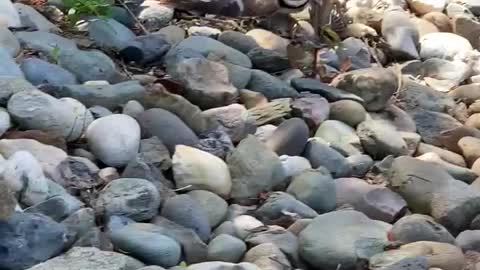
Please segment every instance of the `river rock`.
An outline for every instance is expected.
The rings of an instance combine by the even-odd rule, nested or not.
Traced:
[[[232,189],[231,198],[240,200],[244,200],[252,197],[256,197],[260,192],[272,190],[276,186],[282,183],[286,177],[280,160],[277,155],[254,137],[250,135],[240,142],[236,149],[229,154],[226,159],[227,165],[229,166],[232,179]],[[264,179],[259,183],[258,179]]]
[[[468,136],[461,138],[458,142],[458,146],[462,149],[462,153],[469,166],[472,166],[473,164],[480,156],[478,151],[480,150],[480,139],[473,137]]]
[[[426,0],[408,0],[409,7],[413,10],[416,14],[421,15],[434,11],[441,12],[443,11],[448,1],[442,0],[438,1]]]
[[[177,145],[172,159],[174,178],[178,189],[191,185],[190,189],[202,189],[211,191],[221,196],[226,197],[229,195],[232,188],[232,182],[228,166],[227,166],[223,160],[211,154],[192,147],[181,145]]]
[[[273,133],[266,141],[266,145],[275,152],[279,155],[286,155],[295,156],[300,155],[303,151],[309,137],[309,130],[307,125],[302,119],[298,118],[293,118],[285,121],[277,127]]]
[[[35,213],[42,214],[51,218],[57,222],[61,222],[62,221],[69,216],[85,205],[75,197],[67,193],[64,194],[52,197],[42,202],[27,208],[24,211],[28,213]]]
[[[434,153],[427,153],[417,157],[418,159],[433,163],[440,165],[442,168],[454,178],[469,184],[476,180],[478,176],[475,171],[467,168],[458,166],[445,161],[438,155]]]
[[[243,33],[235,31],[224,31],[219,35],[218,40],[226,45],[238,50],[246,54],[251,50],[256,47],[258,46],[258,45],[254,38],[246,35]]]
[[[291,182],[286,191],[287,192],[319,213],[323,213],[331,211],[336,208],[335,183],[330,174],[320,170],[308,170],[293,177]]]
[[[471,50],[473,50],[472,46],[468,40],[463,37],[459,36],[452,33],[447,33],[441,32],[439,33],[431,33],[424,36],[420,39],[420,55],[422,59],[439,58],[449,60],[463,60]],[[447,44],[456,44],[453,46],[447,46]]]
[[[223,107],[215,108],[207,110],[201,113],[206,117],[210,119],[219,121],[221,125],[225,128],[233,143],[237,143],[243,139],[249,134],[254,134],[256,130],[255,119],[251,117],[246,108],[239,104],[233,104]]]
[[[8,220],[3,222],[0,226],[2,248],[9,251],[2,256],[0,260],[0,267],[4,269],[15,270],[27,269],[52,257],[57,255],[65,248],[66,240],[66,230],[64,226],[41,214],[21,213],[14,213]]]
[[[304,151],[303,156],[309,160],[313,168],[317,168],[322,166],[329,170],[334,178],[345,177],[350,175],[352,171],[352,167],[347,161],[345,157],[335,150],[330,147],[326,144],[315,139],[308,141]]]
[[[388,104],[389,100],[398,88],[398,79],[394,71],[390,69],[376,68],[371,68],[367,69],[356,70],[341,74],[333,83],[334,86],[360,96],[365,102],[365,108],[369,111],[378,111],[383,109]]]
[[[162,208],[160,215],[178,224],[191,229],[196,232],[201,239],[205,242],[207,242],[210,236],[211,230],[207,213],[206,209],[205,209],[192,198],[189,196],[184,194],[172,197],[166,200]]]
[[[263,29],[258,28],[250,30],[246,34],[247,36],[253,38],[257,44],[259,46],[266,49],[274,50],[283,55],[287,55],[287,46],[290,42],[288,40],[277,35],[272,32]]]
[[[280,79],[271,75],[268,73],[257,69],[253,69],[249,83],[246,87],[247,89],[261,93],[269,99],[296,97],[299,93],[287,83]]]
[[[93,247],[75,247],[63,255],[52,259],[40,264],[36,265],[28,270],[49,270],[53,269],[64,270],[95,270],[100,268],[106,270],[136,270],[145,265],[137,260],[123,254],[109,251],[102,251]]]
[[[158,108],[147,110],[141,114],[137,118],[142,130],[142,138],[148,138],[154,136],[158,137],[165,145],[171,153],[175,153],[175,146],[180,144],[190,146],[196,145],[198,142],[198,138],[195,134],[181,119],[171,112]]]
[[[291,81],[292,88],[293,86],[297,91],[302,92],[307,91],[316,94],[318,94],[326,98],[329,102],[333,102],[344,99],[353,100],[361,103],[362,104],[364,103],[363,99],[355,94],[350,93],[346,91],[329,85],[318,80],[307,78],[296,78]]]
[[[185,96],[188,100],[202,108],[207,109],[230,104],[234,102],[238,95],[238,91],[229,81],[228,69],[224,65],[209,60],[198,58],[193,58],[180,61],[171,67],[167,66],[167,70],[171,74],[172,78],[177,80],[184,85],[186,89]],[[203,79],[208,77],[208,80]]]
[[[227,214],[228,205],[226,201],[217,195],[211,192],[202,190],[189,191],[188,195],[203,207],[207,212],[210,225],[212,229],[216,227],[222,222],[224,221]]]
[[[11,1],[3,1],[0,6],[0,10],[2,10],[0,14],[0,26],[3,27],[21,27],[22,25],[19,15]]]
[[[21,3],[15,3],[14,5],[20,17],[21,22],[23,27],[30,27],[37,30],[41,31],[50,32],[58,32],[61,30],[57,26],[48,20],[40,13],[32,7]]]
[[[115,50],[119,51],[126,47],[129,41],[135,38],[135,34],[129,29],[125,26],[119,22],[115,20],[110,18],[104,19],[94,19],[89,21],[88,26],[88,32],[89,38],[95,42],[99,46],[105,49],[110,50]]]
[[[204,263],[200,263],[188,266],[186,269],[189,270],[260,270],[262,269],[254,265],[256,264],[248,263],[241,263],[237,264],[225,262],[202,262]]]
[[[480,208],[480,193],[472,189],[465,183],[456,180],[452,177],[438,165],[416,159],[409,157],[398,157],[394,161],[390,170],[389,186],[403,197],[407,202],[409,207],[414,213],[429,214],[437,221],[444,226],[453,234],[457,233],[468,227],[470,223],[476,215],[477,208]]]
[[[413,113],[413,119],[417,126],[418,133],[422,136],[422,140],[426,143],[431,144],[437,146],[445,146],[442,137],[442,132],[446,132],[455,128],[461,127],[461,123],[454,118],[446,114],[431,111],[423,110],[419,110],[414,112]],[[449,147],[447,147],[448,150],[453,150]]]
[[[169,237],[176,240],[177,242],[181,244],[184,257],[187,263],[191,264],[201,262],[206,260],[207,256],[207,246],[199,237],[194,231],[188,228],[182,226],[161,216],[156,216],[152,221],[155,225],[145,223],[140,225],[138,222],[135,226],[145,230],[155,232]]]
[[[47,84],[58,86],[66,85],[71,84],[76,84],[77,82],[75,75],[59,66],[55,65],[37,58],[27,58],[22,62],[20,67],[22,70],[27,80],[34,85]]]
[[[1,60],[2,64],[0,67],[0,76],[5,76],[18,77],[23,78],[24,75],[19,67],[16,63],[14,59],[6,49],[2,47],[0,47],[0,62]]]
[[[81,103],[73,99],[69,98],[57,99],[49,95],[37,90],[27,91],[16,93],[11,97],[7,105],[8,111],[16,123],[26,129],[54,130],[62,134],[67,141],[73,141],[79,138],[93,119],[91,115]]]
[[[87,51],[75,50],[64,50],[60,49],[58,56],[58,64],[62,67],[71,72],[77,77],[80,82],[103,80],[111,82],[116,82],[119,78],[114,62],[109,57],[100,51],[96,50]]]
[[[271,220],[275,220],[280,218],[285,215],[284,212],[292,213],[302,218],[313,218],[317,216],[317,212],[302,202],[291,195],[287,193],[283,192],[275,192],[270,194],[268,198],[263,205],[258,208],[255,212],[256,216],[266,221]]]
[[[180,42],[176,47],[169,51],[166,57],[168,58],[173,56],[178,57],[188,51],[193,51],[197,52],[206,57],[211,53],[223,58],[227,62],[249,68],[253,67],[252,66],[251,60],[244,54],[237,50],[222,43],[218,41],[207,37],[197,36],[192,36]]]
[[[306,158],[299,156],[292,156],[282,155],[284,156],[280,156],[280,160],[281,160],[284,171],[287,177],[291,177],[299,174],[312,168],[310,163]]]
[[[343,122],[335,120],[327,120],[320,125],[315,134],[315,137],[319,137],[329,143],[331,147],[337,150],[346,155],[352,155],[361,154],[363,150],[360,139],[357,135],[354,129]]]
[[[17,56],[20,51],[20,44],[18,40],[15,36],[8,28],[4,27],[0,27],[0,47],[4,48],[8,53],[11,57],[13,57]]]
[[[442,159],[448,162],[461,167],[466,167],[466,163],[463,157],[463,156],[460,155],[451,151],[432,145],[424,143],[420,143],[418,147],[417,148],[417,156],[419,156],[427,153],[432,152],[436,154]]]
[[[163,57],[168,51],[171,47],[167,40],[161,35],[155,34],[149,34],[147,35],[139,36],[129,41],[123,49],[119,52],[121,57],[128,62],[134,62],[140,64],[152,64],[160,61]]]
[[[406,143],[399,132],[380,121],[368,120],[359,124],[357,128],[357,133],[364,149],[368,153],[375,159],[382,159],[389,155],[400,156],[408,154],[408,149]]]
[[[246,244],[241,240],[237,238],[230,235],[225,234],[221,234],[216,237],[210,241],[208,248],[208,259],[212,261],[221,261],[235,263],[239,262],[243,256],[247,249]]]
[[[329,119],[333,120],[337,120],[345,123],[355,128],[358,124],[366,119],[366,115],[367,113],[365,109],[360,103],[350,100],[340,100],[330,104],[330,110]]]
[[[375,221],[368,218],[363,214],[359,212],[351,210],[341,210],[324,214],[317,217],[301,232],[299,237],[300,245],[300,254],[302,258],[314,267],[321,267],[336,268],[339,264],[346,269],[355,269],[356,264],[359,252],[362,252],[362,242],[367,241],[376,241],[379,246],[387,241],[386,236],[386,232],[390,229],[390,225],[379,221]],[[343,235],[340,242],[337,235]],[[321,233],[326,231],[330,233]]]
[[[292,104],[292,115],[298,117],[302,118],[307,124],[310,129],[313,130],[317,129],[319,125],[329,117],[330,111],[330,107],[327,100],[319,95],[311,94],[307,94],[301,93],[299,97],[294,100]]]
[[[432,217],[426,215],[415,214],[403,217],[396,222],[394,224],[389,234],[390,241],[399,241],[404,244],[409,243],[420,241],[431,241],[449,243],[453,244],[455,242],[455,238],[449,233],[447,229],[440,224],[436,222]]]
[[[102,106],[110,110],[113,110],[126,103],[131,100],[136,100],[143,101],[143,98],[146,92],[144,87],[137,81],[127,81],[116,84],[106,84],[92,85],[82,84],[84,85],[74,84],[64,85],[61,87],[51,90],[51,94],[58,97],[71,97],[80,101],[88,107],[97,106]]]
[[[32,32],[23,31],[19,32],[16,32],[15,35],[20,42],[22,47],[38,51],[52,58],[52,59],[60,57],[60,52],[74,51],[78,50],[76,43],[72,40],[65,38],[55,34],[41,31],[34,31]]]
[[[175,240],[167,236],[160,234],[136,229],[132,226],[126,226],[121,228],[112,230],[108,233],[115,248],[126,252],[130,255],[141,260],[146,263],[166,267],[171,267],[177,265],[180,259],[181,253],[181,247]]]
[[[463,252],[472,251],[476,251],[480,250],[480,231],[476,230],[467,230],[462,232],[456,237],[455,244],[461,248]]]
[[[409,14],[401,9],[393,9],[385,12],[383,17],[381,29],[383,37],[384,37],[391,48],[395,57],[406,59],[419,59],[419,54],[417,49],[419,38],[419,33],[414,23],[410,19]]]
[[[91,208],[81,208],[62,221],[62,224],[66,226],[69,234],[73,240],[77,240],[83,237],[89,233],[96,226],[95,219],[95,211]]]
[[[130,178],[122,178],[111,181],[100,193],[99,197],[94,206],[96,212],[104,215],[108,217],[116,215],[128,217],[137,221],[141,221],[150,219],[157,214],[160,204],[161,198],[154,184],[144,179]]]
[[[251,60],[254,68],[266,71],[272,73],[282,71],[288,69],[290,65],[289,59],[285,56],[275,51],[259,47],[257,47],[250,50],[247,55]]]
[[[271,270],[278,270],[282,267],[287,267],[285,266],[292,267],[288,259],[285,255],[275,244],[271,243],[265,243],[256,246],[250,249],[245,255],[243,261],[252,263],[262,269]]]
[[[370,170],[374,163],[373,159],[368,155],[362,154],[358,154],[347,157],[347,162],[351,165],[352,169],[352,176],[357,177],[363,178],[368,172]]]
[[[90,149],[94,155],[107,165],[115,167],[124,167],[128,162],[134,158],[138,151],[140,140],[140,127],[136,121],[130,116],[119,114],[115,114],[95,120],[88,128],[86,132],[86,136]]]

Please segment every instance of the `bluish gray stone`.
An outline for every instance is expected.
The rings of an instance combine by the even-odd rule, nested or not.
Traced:
[[[6,48],[0,47],[0,76],[10,76],[23,78],[24,76],[23,72],[17,64],[14,59]]]
[[[39,213],[48,216],[54,220],[60,222],[76,211],[81,208],[84,204],[75,197],[67,193],[56,196],[49,199],[45,201],[25,209],[24,212],[31,213]]]
[[[161,212],[161,216],[171,220],[176,223],[190,229],[194,230],[203,241],[207,242],[210,237],[211,229],[209,222],[208,216],[205,209],[192,198],[189,196],[184,194],[182,195],[178,195],[167,199],[162,208]]]
[[[317,212],[308,206],[291,195],[287,193],[283,192],[275,192],[270,194],[268,198],[263,205],[258,208],[255,212],[256,216],[270,220],[274,220],[283,217],[285,214],[285,212],[292,213],[297,215],[301,218],[313,218],[318,216]]]
[[[246,244],[241,240],[237,238],[230,235],[225,234],[221,234],[210,241],[208,248],[208,259],[212,261],[220,261],[236,263],[240,261],[247,249]]]
[[[167,42],[163,36],[154,34],[150,34],[148,35],[140,36],[133,39],[125,45],[119,53],[124,60],[128,62],[135,62],[141,64],[147,64],[152,63],[159,62],[172,46]]]
[[[222,58],[227,62],[249,68],[253,67],[251,61],[246,55],[241,52],[226,45],[216,40],[206,37],[198,36],[194,36],[186,39],[182,41],[175,47],[168,52],[167,58],[183,55],[187,51],[193,51],[199,53],[205,57],[206,57],[210,54],[213,54]]]
[[[352,173],[352,169],[351,165],[347,162],[346,158],[338,152],[331,148],[326,144],[322,142],[316,140],[312,140],[307,143],[303,156],[309,160],[313,168],[325,167],[331,173],[334,178],[347,177]]]
[[[89,38],[93,40],[97,45],[105,49],[110,50],[121,50],[127,46],[128,42],[135,38],[135,34],[128,28],[122,24],[115,20],[110,18],[101,18],[99,19],[93,19],[89,21],[88,26],[88,32]]]
[[[336,208],[336,193],[335,182],[329,173],[321,170],[307,170],[300,174],[293,177],[292,181],[286,191],[319,213],[323,213],[331,211]]]
[[[58,64],[64,68],[75,74],[80,82],[103,80],[111,82],[114,82],[118,80],[118,74],[114,63],[107,55],[97,50],[86,51],[74,50],[65,50],[60,49],[58,56]]]
[[[298,96],[298,92],[287,83],[286,82],[263,71],[254,69],[251,76],[250,80],[246,88],[253,91],[261,93],[269,99],[283,98],[290,97],[294,97]]]
[[[88,107],[98,106],[102,106],[110,110],[113,110],[126,103],[131,100],[142,100],[146,92],[145,88],[137,81],[127,81],[109,85],[84,85],[72,84],[63,86],[52,90],[49,93],[57,97],[71,97],[78,100]]]
[[[55,34],[46,32],[38,31],[31,32],[16,32],[15,35],[21,43],[22,47],[33,50],[38,51],[52,58],[56,58],[56,54],[72,50],[78,50],[76,43],[72,40],[65,38]]]
[[[0,221],[0,268],[7,270],[24,270],[59,254],[64,249],[66,241],[66,230],[65,226],[58,223],[45,216],[39,214],[23,213],[16,212],[6,221]]]
[[[77,83],[76,77],[70,71],[66,70],[59,66],[42,60],[38,58],[27,58],[22,62],[20,66],[27,80],[34,85],[47,84],[58,86],[73,84]]]

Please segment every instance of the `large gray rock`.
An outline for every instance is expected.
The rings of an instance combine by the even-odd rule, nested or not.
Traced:
[[[249,134],[254,134],[256,130],[255,120],[249,113],[245,107],[239,104],[232,104],[227,106],[216,108],[210,109],[201,113],[206,117],[213,120],[217,120],[223,126],[233,142],[236,143],[240,141],[245,138]]]
[[[25,209],[24,212],[29,213],[35,213],[42,214],[51,218],[57,222],[61,222],[62,221],[69,216],[82,207],[84,204],[75,197],[67,193],[60,195],[50,198],[45,201]]]
[[[41,31],[50,32],[56,32],[61,30],[57,26],[45,18],[44,16],[31,6],[20,3],[15,3],[14,5],[20,17],[23,27],[30,27],[37,30]]]
[[[367,113],[364,107],[360,103],[350,100],[340,100],[330,104],[330,110],[329,119],[333,120],[337,120],[347,124],[351,126],[351,127],[355,127],[366,119]]]
[[[220,235],[211,240],[208,247],[208,259],[212,261],[221,261],[235,263],[239,262],[243,256],[247,249],[246,244],[241,240],[235,237],[225,234],[220,234]]]
[[[269,99],[284,98],[291,97],[295,97],[299,94],[295,89],[291,87],[288,83],[261,70],[253,69],[250,80],[246,88],[253,91],[261,93]]]
[[[432,217],[426,215],[416,214],[403,217],[396,222],[395,222],[389,235],[391,241],[398,241],[404,244],[413,242],[422,241],[429,241],[442,242],[454,244],[456,239],[449,233],[447,229],[440,224],[434,221]]]
[[[222,58],[227,62],[249,68],[253,67],[249,57],[239,51],[220,42],[216,40],[207,37],[197,36],[193,36],[186,39],[181,42],[174,48],[168,52],[166,58],[179,57],[183,54],[188,51],[194,51],[206,57],[210,54],[214,54]]]
[[[258,46],[258,45],[254,38],[248,36],[243,33],[234,31],[224,31],[219,35],[218,40],[226,45],[236,49],[246,54],[251,50],[256,47]]]
[[[0,69],[0,76],[10,76],[23,78],[24,75],[23,75],[22,71],[17,64],[10,54],[5,48],[1,47],[0,48],[0,62],[1,60]]]
[[[156,225],[148,224],[136,225],[142,229],[162,234],[176,240],[182,247],[183,255],[187,263],[191,264],[205,261],[207,257],[207,246],[199,237],[194,231],[188,228],[182,226],[161,216],[156,216],[151,222]]]
[[[382,35],[386,40],[395,56],[405,59],[419,59],[419,54],[417,49],[419,38],[419,34],[415,24],[411,20],[409,14],[402,10],[391,10],[384,13],[382,24]]]
[[[451,116],[447,114],[432,111],[422,110],[418,110],[414,112],[413,111],[412,115],[417,127],[418,133],[422,136],[422,140],[426,143],[441,147],[446,146],[444,141],[442,137],[442,133],[458,128],[462,127],[461,123]],[[451,148],[447,147],[448,150],[452,150]]]
[[[314,137],[318,137],[326,141],[333,148],[338,151],[348,156],[353,155],[362,154],[363,150],[360,139],[356,133],[355,129],[342,122],[335,120],[327,120],[321,124],[315,133]]]
[[[240,142],[236,149],[229,154],[226,159],[232,178],[232,189],[231,198],[241,200],[248,199],[252,197],[256,197],[260,192],[272,190],[276,186],[282,183],[286,177],[280,160],[275,153],[257,140],[254,136],[249,135],[248,137]],[[257,180],[262,178],[262,182]]]
[[[167,70],[172,77],[174,79],[180,82],[186,89],[184,95],[186,98],[194,104],[202,108],[206,109],[218,107],[230,104],[234,102],[238,96],[238,90],[233,86],[229,80],[229,73],[227,68],[222,64],[205,59],[199,58],[192,58],[188,59],[180,60],[179,61],[167,66]]]
[[[8,270],[21,270],[26,269],[57,255],[65,248],[66,240],[66,230],[65,226],[55,222],[49,218],[40,214],[20,213],[17,212],[11,215],[9,219],[0,223],[0,248],[4,251],[0,259],[0,268]]]
[[[313,93],[318,94],[326,98],[329,102],[333,102],[346,99],[356,101],[364,105],[364,100],[357,95],[338,88],[334,87],[315,79],[305,78],[296,78],[291,81],[291,84],[297,91],[302,92],[307,91]]]
[[[76,50],[64,50],[60,49],[58,56],[58,64],[75,75],[80,82],[103,80],[108,81],[112,83],[118,81],[119,77],[118,72],[117,74],[115,63],[106,55],[102,52],[97,50],[86,51]]]
[[[420,56],[422,59],[439,58],[449,60],[464,60],[473,49],[469,41],[462,36],[451,33],[440,32],[438,33],[430,33],[423,36],[420,40]]]
[[[302,119],[298,118],[292,118],[285,121],[276,128],[272,135],[267,138],[266,143],[267,146],[281,156],[282,155],[298,156],[303,152],[306,144],[309,137],[309,129],[306,123]]]
[[[14,121],[22,128],[28,129],[52,130],[59,133],[68,141],[72,141],[76,140],[81,136],[88,125],[93,121],[93,117],[83,104],[72,98],[67,98],[57,99],[49,95],[37,90],[19,92],[13,95],[8,102],[7,108]]]
[[[15,36],[8,28],[4,27],[0,27],[0,47],[4,48],[8,53],[11,57],[16,57],[20,50],[20,44],[16,37]]]
[[[254,68],[257,69],[272,73],[282,71],[290,68],[290,64],[289,60],[286,56],[279,53],[273,50],[257,47],[248,52],[247,55],[251,60]]]
[[[255,264],[255,265],[261,269],[272,270],[278,270],[284,267],[292,267],[287,257],[275,244],[271,243],[265,243],[257,245],[249,250],[245,255],[243,261]],[[274,260],[270,259],[274,257]]]
[[[205,209],[192,198],[188,195],[183,194],[172,197],[166,200],[162,208],[160,215],[178,224],[191,229],[195,231],[201,239],[205,242],[209,239],[211,231],[209,220],[206,209]]]
[[[93,247],[73,247],[70,251],[63,255],[52,259],[28,269],[31,270],[87,270],[95,270],[99,269],[108,270],[136,270],[145,265],[142,262],[125,255],[119,253],[108,251],[102,251]]]
[[[95,203],[94,208],[97,213],[105,215],[107,217],[116,215],[128,217],[137,221],[149,220],[157,214],[161,200],[160,196],[154,184],[144,179],[128,178],[119,178],[111,182],[99,193],[99,197]]]
[[[480,249],[480,231],[476,230],[467,230],[462,232],[456,237],[455,244],[461,248],[463,252],[472,251],[476,251],[477,253]]]
[[[180,144],[189,146],[193,146],[198,143],[198,139],[194,132],[178,117],[174,114],[163,109],[156,108],[147,110],[138,116],[137,118],[142,130],[142,138],[148,138],[154,136],[158,137],[165,145],[171,153],[175,153],[175,146]]]
[[[116,249],[121,250],[127,253],[131,256],[151,265],[158,265],[164,267],[171,267],[177,265],[180,259],[181,253],[181,247],[175,240],[167,236],[158,233],[145,231],[143,230],[137,229],[133,226],[127,226],[109,231],[109,235],[113,244]]]
[[[316,139],[311,139],[307,144],[304,151],[303,156],[309,160],[313,168],[324,167],[331,173],[334,178],[344,177],[349,176],[352,172],[352,168],[345,157],[341,154],[327,145],[327,144]]]
[[[116,167],[123,167],[136,156],[139,148],[140,138],[140,127],[136,120],[128,115],[118,114],[113,114],[96,120],[87,127],[86,136],[89,147],[93,154],[104,163],[109,166]]]
[[[20,67],[25,75],[26,80],[27,80],[34,85],[47,84],[58,86],[72,84],[76,84],[77,82],[75,75],[57,65],[52,64],[46,61],[44,61],[38,58],[27,58],[22,62]]]
[[[382,159],[389,155],[397,156],[408,155],[408,150],[407,145],[399,132],[394,128],[382,121],[368,120],[359,124],[357,128],[357,132],[363,147],[367,153],[375,159],[378,160]]]
[[[78,100],[88,107],[97,106],[102,106],[108,109],[113,110],[126,103],[131,100],[135,100],[142,101],[146,91],[144,87],[137,81],[127,81],[116,84],[86,85],[80,85],[72,83],[64,85],[61,87],[52,89],[49,93],[57,97],[71,97]]]
[[[317,212],[304,203],[287,193],[283,192],[275,192],[270,194],[268,198],[263,205],[258,208],[255,212],[256,216],[261,219],[270,220],[275,220],[280,218],[285,215],[284,212],[292,213],[302,218],[313,218],[317,216]]]
[[[480,210],[480,193],[465,183],[454,179],[444,170],[438,165],[409,157],[398,157],[394,161],[389,172],[389,184],[391,188],[402,196],[407,202],[409,208],[415,213],[431,215],[435,220],[444,226],[453,234],[455,234],[467,228],[471,222]]]
[[[324,214],[317,217],[301,232],[299,237],[300,245],[300,254],[303,259],[315,268],[335,269],[341,264],[343,269],[350,270],[355,269],[357,260],[359,255],[364,253],[372,255],[383,250],[383,244],[387,242],[387,232],[392,225],[378,221],[371,220],[363,214],[359,212],[351,210],[341,210]]]
[[[365,214],[370,218],[376,220],[383,221],[389,223],[393,222],[402,216],[406,214],[407,210],[407,204],[405,200],[399,195],[393,192],[387,188],[376,188],[376,189],[369,191],[361,197],[361,198],[355,205],[355,210],[359,211]]]
[[[88,32],[89,38],[93,40],[97,45],[105,49],[110,50],[115,50],[119,51],[126,47],[129,41],[135,38],[135,34],[129,29],[125,26],[119,22],[113,19],[109,18],[101,19],[93,19],[88,22]]]
[[[331,211],[336,208],[336,198],[335,183],[330,174],[320,170],[308,170],[293,177],[291,182],[286,191],[319,213],[323,213]]]
[[[195,190],[188,193],[188,195],[200,205],[200,206],[206,210],[208,217],[209,223],[212,229],[218,225],[226,219],[228,205],[226,201],[217,195],[211,192],[203,190]]]
[[[23,32],[16,32],[15,35],[20,42],[22,47],[38,51],[54,59],[57,57],[60,52],[75,51],[78,49],[76,43],[72,40],[65,38],[55,34],[41,31],[26,32],[22,31]]]
[[[377,111],[381,110],[387,106],[389,101],[393,94],[397,91],[399,78],[397,78],[396,74],[392,69],[376,68],[371,68],[367,69],[362,69],[344,73],[337,77],[333,83],[334,86],[359,96],[365,101],[365,108],[369,111]]]

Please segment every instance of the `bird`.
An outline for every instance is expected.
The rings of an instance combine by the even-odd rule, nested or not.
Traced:
[[[199,13],[217,15],[231,17],[258,17],[269,16],[278,13],[294,13],[303,10],[308,4],[309,0],[157,0],[162,4],[173,7],[180,10],[199,12]]]

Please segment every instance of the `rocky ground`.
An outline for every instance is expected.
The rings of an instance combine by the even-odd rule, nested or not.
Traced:
[[[12,2],[0,0],[0,240],[0,270],[155,270],[168,269],[209,270],[359,270],[480,270],[480,125],[480,0],[413,0],[347,1],[342,9],[350,24],[336,29],[343,41],[320,47],[306,12],[269,18],[228,18],[192,16],[152,1],[115,6],[109,18],[88,17],[74,25],[66,24],[61,0]]]

